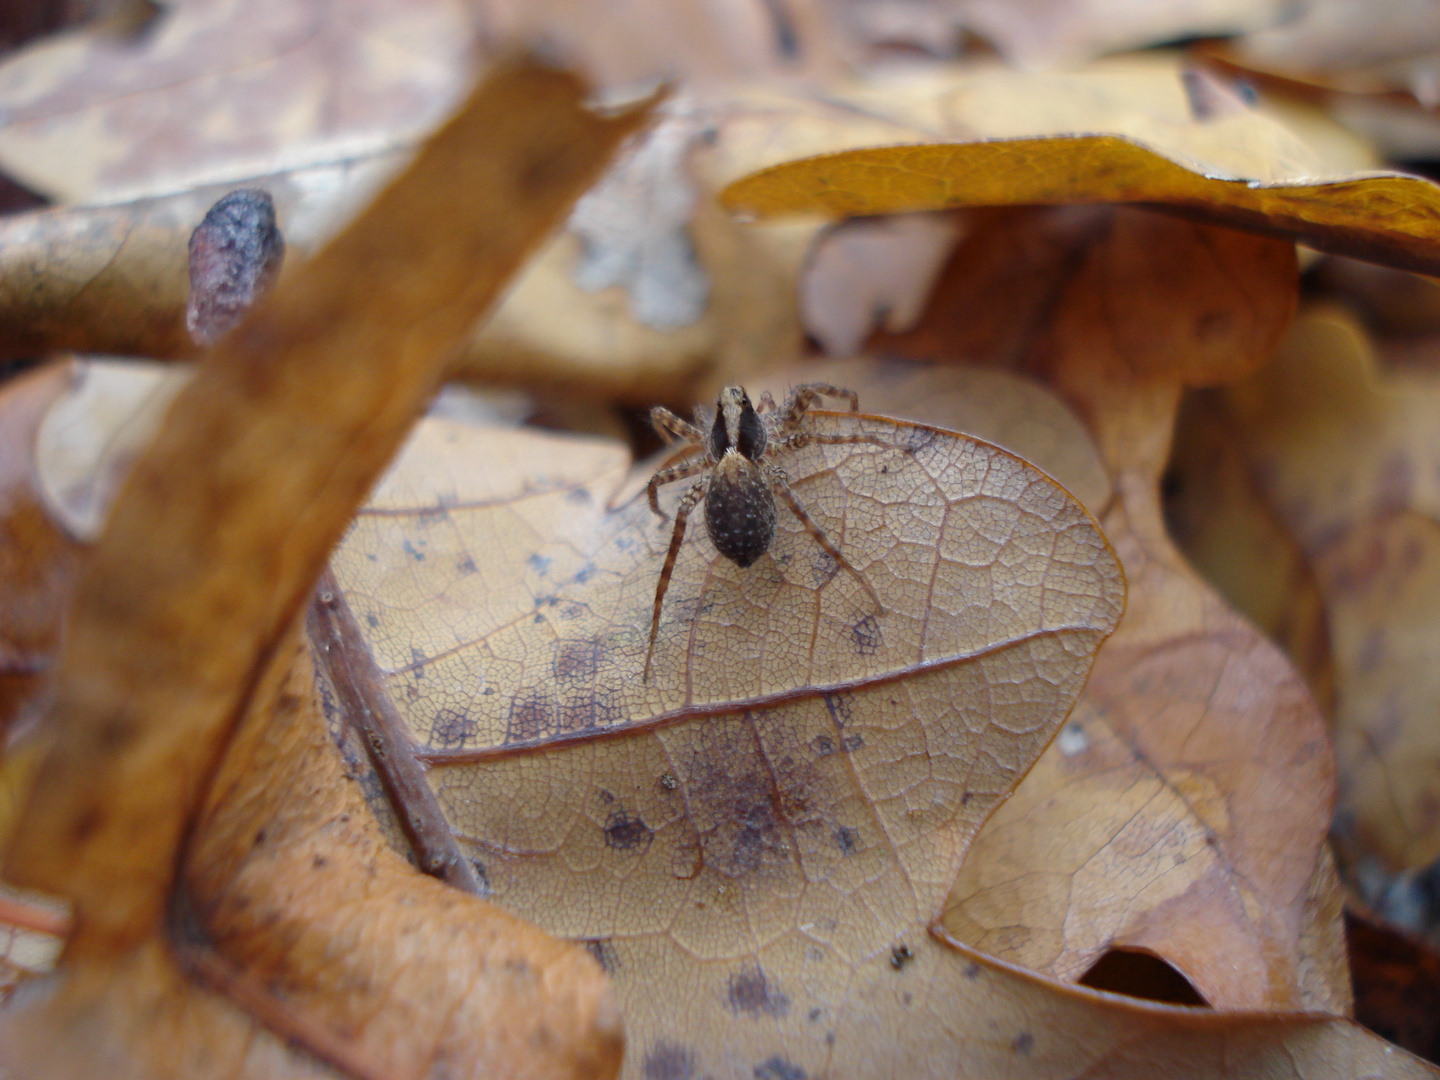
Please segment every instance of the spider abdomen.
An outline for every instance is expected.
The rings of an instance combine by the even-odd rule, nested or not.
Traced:
[[[715,547],[721,554],[741,567],[748,567],[767,551],[774,537],[777,517],[776,505],[768,480],[757,465],[732,448],[726,452],[715,467],[705,498],[705,517],[708,533]]]

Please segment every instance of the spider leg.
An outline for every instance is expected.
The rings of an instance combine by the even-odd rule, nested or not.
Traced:
[[[765,468],[773,490],[787,506],[821,548],[861,584],[880,613],[884,615],[885,607],[868,581],[844,556],[816,522],[809,515],[790,486],[784,472],[771,464]]]
[[[648,683],[651,677],[653,651],[657,636],[663,601],[667,591],[680,546],[684,537],[688,516],[704,494],[708,484],[708,478],[702,478],[689,489],[677,507],[674,527],[668,551],[658,579],[653,611],[651,628],[644,669],[644,681]]]
[[[704,446],[704,436],[699,429],[662,406],[656,406],[651,410],[650,419],[653,427],[667,443],[686,442]]]
[[[659,508],[657,495],[660,486],[693,476],[705,470],[708,464],[707,458],[701,456],[662,468],[651,477],[646,487],[650,509],[664,521],[670,517]],[[690,453],[699,453],[691,448]]]
[[[904,444],[883,439],[878,436],[862,434],[835,434],[816,432],[796,432],[778,439],[771,444],[772,451],[784,451],[798,449],[810,444],[825,445],[863,444],[898,449],[913,453],[913,448]]]
[[[794,427],[808,410],[820,403],[822,397],[832,397],[846,400],[849,404],[849,411],[854,412],[858,411],[858,395],[853,391],[822,383],[806,383],[791,389],[781,413],[783,427],[788,428]]]
[[[757,414],[763,414],[776,411],[776,404],[772,395],[769,390],[764,390],[760,395],[758,402],[755,407]]]

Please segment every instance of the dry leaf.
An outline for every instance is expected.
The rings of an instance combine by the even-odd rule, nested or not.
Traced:
[[[831,154],[775,166],[733,183],[722,194],[723,202],[735,209],[765,216],[793,213],[822,213],[838,216],[876,214],[975,206],[1107,202],[1154,204],[1227,225],[1296,238],[1315,248],[1422,272],[1440,272],[1434,244],[1440,236],[1440,186],[1424,179],[1396,174],[1346,177],[1320,182],[1286,181],[1264,182],[1203,173],[1130,140],[1110,135],[877,147]]]
[[[853,356],[871,332],[879,326],[896,333],[910,329],[923,310],[935,280],[964,226],[953,215],[915,214],[843,221],[818,236],[800,281],[799,306],[805,329],[831,357]]]
[[[1046,2],[1003,0],[955,0],[969,28],[990,40],[1011,63],[1029,69],[1070,66],[1110,52],[1196,37],[1219,36],[1267,27],[1283,15],[1286,6],[1274,0],[1175,0],[1140,2],[1121,0],[1050,0]]]
[[[58,640],[62,612],[69,595],[79,553],[76,545],[51,517],[38,485],[33,455],[35,436],[49,405],[66,391],[70,375],[65,365],[51,365],[7,382],[0,393],[0,535],[0,734],[6,733],[45,682]]]
[[[579,107],[580,87],[567,76],[521,63],[499,68],[396,183],[339,240],[283,280],[250,319],[223,340],[173,406],[160,433],[134,469],[79,582],[46,726],[54,744],[6,858],[13,879],[73,898],[77,922],[57,978],[1,1016],[7,1067],[29,1075],[77,1075],[76,1060],[112,1061],[122,1048],[130,1076],[170,1070],[187,1075],[304,1075],[314,1070],[223,1000],[194,991],[166,953],[162,935],[182,839],[228,736],[257,686],[275,692],[289,667],[274,664],[325,554],[440,380],[440,365],[527,252],[563,213],[645,111],[602,120]],[[578,1042],[552,1050],[562,1060],[592,1036],[614,1048],[592,992],[589,1027],[565,1032]],[[76,1015],[88,1017],[82,1036],[65,1042],[65,1061],[56,1060],[56,1031],[74,1032]],[[389,987],[366,981],[376,1010]]]
[[[682,548],[662,618],[652,683],[641,680],[654,587],[669,536],[640,499],[605,509],[626,474],[623,450],[573,439],[427,425],[429,446],[414,443],[337,553],[335,568],[417,744],[442,807],[501,905],[564,937],[588,939],[614,979],[626,1012],[630,1075],[683,1075],[680,1067],[749,1075],[754,1068],[821,1070],[832,1059],[859,1076],[904,1073],[952,1038],[944,1023],[917,1021],[913,1039],[877,1043],[876,1034],[948,1005],[925,988],[938,966],[964,966],[926,935],[969,834],[1009,789],[1061,720],[1094,648],[1117,616],[1123,588],[1114,562],[1084,511],[1043,475],[1000,450],[933,429],[819,412],[811,420],[819,432],[867,431],[894,445],[799,448],[782,460],[802,500],[882,597],[883,615],[794,522],[783,523],[769,557],[744,572],[721,560],[698,534]]]
[[[1298,321],[1275,366],[1227,394],[1232,421],[1261,486],[1301,545],[1315,572],[1328,622],[1336,685],[1335,743],[1342,778],[1340,826],[1355,830],[1365,848],[1398,869],[1425,865],[1440,855],[1440,797],[1433,765],[1440,746],[1433,719],[1440,693],[1432,658],[1440,584],[1440,490],[1432,463],[1436,457],[1434,416],[1440,387],[1432,373],[1418,370],[1381,372],[1363,332],[1349,315],[1321,308]]]
[[[530,432],[485,432],[427,420],[363,514],[338,559],[359,624],[368,626],[397,703],[432,765],[431,782],[498,901],[586,944],[610,971],[626,1004],[627,1077],[900,1077],[1247,1076],[1289,1070],[1308,1077],[1437,1075],[1345,1020],[1242,1015],[1144,1005],[1050,982],[916,930],[861,953],[860,938],[895,918],[896,862],[924,870],[903,897],[946,877],[923,843],[890,848],[877,825],[849,824],[867,798],[834,798],[854,782],[891,797],[879,803],[880,822],[910,824],[901,836],[913,836],[944,811],[940,769],[998,765],[995,756],[944,753],[938,740],[894,758],[886,743],[905,742],[914,722],[887,732],[861,706],[863,697],[906,686],[906,719],[927,702],[911,679],[898,679],[852,695],[834,693],[726,715],[715,707],[631,734],[624,711],[600,734],[574,728],[610,718],[592,708],[622,654],[638,673],[652,582],[649,574],[617,600],[613,560],[656,567],[658,542],[615,549],[634,535],[606,518],[649,514],[640,506],[605,512],[606,493],[626,484],[626,452],[615,444]],[[883,778],[928,753],[928,780],[895,789]],[[776,588],[725,570],[711,592]],[[492,553],[519,547],[533,552],[518,580]],[[587,646],[585,628],[599,621],[627,627]],[[616,696],[663,693],[621,677]],[[514,697],[523,667],[535,670],[534,694]],[[861,955],[850,976],[835,954],[847,944]],[[764,612],[737,609],[727,637]],[[804,708],[814,716],[800,731],[782,721]],[[596,605],[632,604],[628,618]],[[485,762],[461,766],[468,745]],[[790,559],[785,577],[804,571],[804,560]],[[548,748],[514,743],[549,735]],[[797,529],[778,545],[808,541]]]
[[[88,27],[38,42],[0,64],[0,97],[7,105],[0,136],[0,167],[32,189],[68,202],[137,198],[340,159],[417,140],[444,116],[463,91],[475,27],[469,6],[458,0],[417,0],[399,6],[382,0],[350,0],[341,18],[325,3],[237,3],[232,0],[192,0],[168,7],[139,43],[119,42],[101,29]]]
[[[1165,514],[1168,532],[1189,561],[1228,602],[1282,648],[1301,673],[1326,718],[1333,716],[1334,682],[1328,624],[1315,573],[1302,547],[1271,505],[1226,414],[1221,390],[1196,390],[1185,395],[1177,418],[1174,443],[1164,482]]]
[[[891,358],[811,362],[781,370],[759,386],[781,400],[791,386],[817,380],[857,391],[867,412],[918,421],[961,432],[998,445],[1031,463],[1057,481],[1095,517],[1103,515],[1113,494],[1109,475],[1086,428],[1072,410],[1042,383],[1014,372],[967,366],[939,366]]]
[[[1286,244],[1130,210],[1078,209],[998,212],[979,218],[939,287],[933,312],[912,335],[884,340],[882,349],[1039,368],[1088,420],[1118,493],[1100,518],[1122,557],[1131,586],[1131,609],[1106,647],[1066,729],[981,832],[955,883],[945,921],[952,934],[985,951],[1061,977],[1077,980],[1111,947],[1157,954],[1178,969],[1216,1007],[1343,1008],[1347,995],[1335,908],[1327,928],[1313,926],[1312,911],[1335,886],[1321,862],[1334,778],[1320,718],[1286,661],[1203,585],[1173,548],[1160,517],[1159,486],[1181,385],[1235,379],[1265,360],[1281,337],[1294,303],[1295,257]]]

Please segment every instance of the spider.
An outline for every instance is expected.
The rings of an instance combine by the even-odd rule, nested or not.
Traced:
[[[648,683],[662,607],[690,514],[703,497],[707,531],[718,553],[746,569],[770,548],[777,524],[777,495],[820,547],[859,582],[881,613],[885,610],[873,588],[809,515],[790,486],[786,474],[773,460],[777,453],[811,444],[868,443],[891,446],[871,435],[818,433],[797,430],[806,412],[825,397],[847,400],[852,413],[859,410],[855,392],[817,382],[794,387],[779,411],[768,391],[761,394],[758,409],[741,386],[729,386],[719,391],[713,421],[707,410],[696,408],[696,424],[688,423],[666,408],[657,406],[651,411],[651,422],[666,441],[688,445],[680,461],[657,470],[646,486],[650,507],[663,522],[669,518],[658,505],[657,492],[662,485],[700,475],[679,501],[669,548],[658,579],[644,673]]]

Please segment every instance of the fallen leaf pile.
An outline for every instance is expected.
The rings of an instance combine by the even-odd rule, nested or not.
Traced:
[[[1371,120],[1400,115],[1422,136],[1433,119],[1435,30],[1419,2],[1367,23],[1350,2],[1162,5],[893,0],[692,3],[197,0],[141,18],[126,5],[0,57],[0,170],[53,205],[0,218],[0,517],[0,1072],[18,1077],[514,1077],[718,1080],[1437,1076],[1440,939],[1440,444],[1440,191]],[[761,464],[793,491],[760,558],[743,568],[718,554],[696,481],[723,491],[735,468],[649,429],[649,406],[664,402],[721,448],[753,437],[715,414],[719,389],[739,383],[764,412],[806,383],[823,399],[772,424]],[[646,498],[651,475],[679,462],[681,477]],[[1146,46],[1207,35],[1186,53]]]

